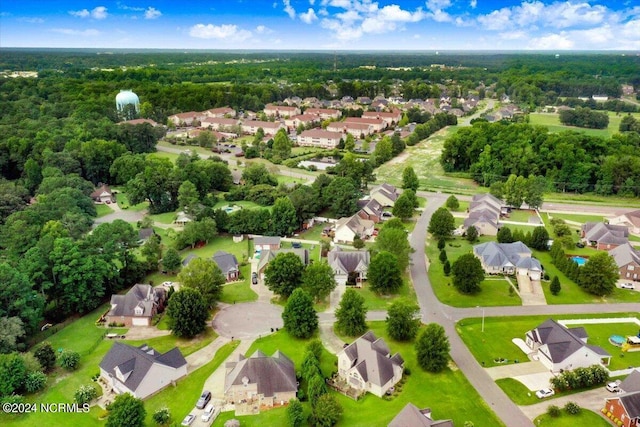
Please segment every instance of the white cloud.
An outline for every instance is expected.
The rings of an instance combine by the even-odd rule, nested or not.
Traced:
[[[118,9],[134,11],[136,11],[140,12],[146,10],[142,7],[134,7],[123,4],[119,2],[117,2],[117,5]]]
[[[312,7],[315,3],[315,0],[309,0],[309,3]]]
[[[311,8],[310,7],[306,13],[300,13],[299,16],[301,20],[302,21],[307,24],[311,24],[314,21],[318,19],[313,9]]]
[[[294,19],[296,15],[296,11],[295,10],[291,5],[291,1],[289,0],[283,0],[284,10],[289,16],[292,19]]]
[[[427,9],[431,12],[427,15],[436,22],[448,22],[452,21],[452,17],[444,10],[452,5],[450,0],[427,0],[426,5]]]
[[[259,34],[269,34],[273,32],[271,29],[263,25],[259,25],[255,28],[255,32]]]
[[[532,38],[529,43],[529,48],[536,50],[562,50],[571,49],[576,45],[573,41],[568,38],[567,33],[563,31],[557,34],[552,34],[542,37]]]
[[[189,33],[191,37],[207,39],[229,40],[233,39],[235,41],[242,41],[251,37],[251,32],[246,30],[240,29],[235,25],[230,24],[216,25],[210,24],[206,25],[202,24],[196,24],[190,28]]]
[[[68,11],[73,16],[82,18],[86,18],[90,17],[97,20],[101,20],[107,18],[108,14],[107,12],[107,8],[103,6],[99,6],[91,10],[85,9],[74,11]]]
[[[153,7],[148,7],[145,11],[145,19],[156,19],[162,15],[161,11],[158,10]]]
[[[101,34],[98,30],[93,29],[81,30],[66,28],[55,28],[51,31],[58,33],[67,35],[92,37],[97,36]]]
[[[44,19],[37,17],[21,17],[23,18],[18,18],[18,21],[33,24],[40,24],[45,22]]]
[[[469,3],[470,8],[475,9],[477,5],[477,0],[471,0]]]
[[[506,40],[519,40],[526,39],[528,34],[523,31],[511,31],[507,32],[499,33],[500,38]]]
[[[487,15],[480,15],[477,19],[481,26],[488,30],[496,30],[500,31],[511,27],[511,12],[507,7],[502,9],[493,11]]]

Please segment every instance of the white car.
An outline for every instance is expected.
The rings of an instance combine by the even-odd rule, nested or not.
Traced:
[[[181,424],[181,426],[189,426],[192,424],[196,417],[194,414],[188,414],[183,420]]]
[[[212,404],[208,404],[203,413],[201,416],[201,420],[206,423],[212,420],[213,419],[215,420],[219,414],[220,413],[220,409],[216,407]]]
[[[606,384],[606,388],[609,392],[614,393],[618,393],[621,391],[617,382],[610,382]]]
[[[555,393],[553,389],[549,388],[545,389],[543,389],[536,391],[536,396],[541,399],[550,397],[554,395]]]
[[[620,285],[620,288],[623,289],[635,289],[634,284],[629,282],[630,283],[624,283]]]

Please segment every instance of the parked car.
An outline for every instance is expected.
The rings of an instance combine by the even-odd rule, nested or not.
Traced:
[[[203,413],[201,417],[201,421],[206,423],[212,420],[212,419],[215,420],[219,414],[220,413],[220,409],[211,404],[212,403],[208,404]]]
[[[620,288],[625,289],[631,289],[633,290],[635,288],[633,283],[627,282],[629,283],[624,283],[620,285]]]
[[[606,388],[609,392],[614,393],[618,393],[621,391],[617,382],[610,382],[606,384]]]
[[[302,248],[302,246],[301,242],[292,242],[292,247],[295,248]]]
[[[198,409],[203,409],[208,404],[211,399],[212,396],[210,391],[204,390],[197,402],[196,407]]]
[[[189,426],[192,424],[196,417],[194,414],[188,414],[183,420],[181,424],[183,426]]]
[[[541,399],[550,397],[554,395],[555,394],[554,390],[550,388],[545,388],[547,389],[543,389],[536,391],[536,396]]]
[[[254,284],[254,285],[258,284],[258,277],[256,272],[253,272],[252,275],[252,284]]]

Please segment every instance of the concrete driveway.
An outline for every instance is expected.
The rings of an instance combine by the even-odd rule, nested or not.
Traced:
[[[538,416],[546,412],[549,405],[555,405],[562,408],[567,402],[575,402],[581,407],[600,414],[600,409],[603,407],[605,399],[612,396],[604,387],[599,387],[599,388],[583,392],[555,398],[541,400],[541,402],[533,405],[523,406],[518,406],[522,411],[530,420],[534,420]]]

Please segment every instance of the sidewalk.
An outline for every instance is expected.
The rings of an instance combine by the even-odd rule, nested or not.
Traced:
[[[194,371],[210,361],[214,357],[216,352],[225,344],[231,341],[230,339],[219,335],[216,339],[206,346],[199,350],[189,355],[185,358],[188,364],[187,366],[188,374],[192,373]]]

